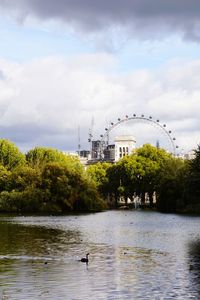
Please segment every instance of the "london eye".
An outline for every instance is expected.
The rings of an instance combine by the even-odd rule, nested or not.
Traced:
[[[153,126],[154,128],[158,129],[161,134],[167,141],[168,146],[166,150],[171,153],[175,156],[176,154],[176,150],[178,149],[178,145],[176,145],[176,138],[172,135],[172,131],[168,129],[167,125],[162,123],[159,119],[155,119],[151,116],[147,117],[142,114],[141,116],[134,114],[130,116],[127,115],[123,118],[118,118],[116,122],[110,122],[109,126],[105,127],[105,129],[104,133],[100,135],[99,151],[99,155],[100,159],[103,159],[104,155],[104,151],[108,145],[109,145],[112,132],[113,132],[118,128],[124,125],[127,125],[132,122],[137,123],[141,123]],[[167,147],[162,147],[165,148]]]

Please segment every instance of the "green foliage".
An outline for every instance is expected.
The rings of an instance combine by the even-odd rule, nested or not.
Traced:
[[[76,198],[76,201],[75,201],[73,206],[76,211],[82,210],[87,211],[87,210],[94,211],[99,211],[103,210],[107,208],[107,204],[106,203],[100,196],[97,190],[96,185],[91,181],[87,181],[89,180],[85,178],[82,178],[81,184],[79,188],[79,197]]]
[[[9,188],[10,178],[12,173],[10,172],[12,171],[8,171],[3,165],[0,165],[0,192],[8,189]]]
[[[18,189],[16,190],[21,191],[22,191],[28,187],[36,188],[41,186],[41,171],[38,169],[36,169],[26,165],[25,165],[17,168],[12,172],[9,178],[9,185],[8,190]]]
[[[195,158],[190,161],[188,165],[187,179],[186,186],[187,184],[186,197],[187,204],[193,204],[200,205],[200,144],[195,152]]]
[[[7,170],[12,170],[17,167],[25,164],[25,157],[13,143],[5,139],[0,139],[0,164],[7,168]]]
[[[183,209],[185,204],[184,205],[185,182],[185,176],[187,168],[187,164],[181,159],[172,157],[166,160],[164,165],[159,175],[159,182],[157,190],[157,205],[158,209],[162,211],[169,212]]]
[[[74,169],[81,169],[83,168],[79,161],[77,157],[68,155],[56,149],[43,147],[37,147],[27,152],[26,157],[26,159],[29,165],[35,168],[41,168],[46,165],[45,164],[53,162],[57,162],[57,163],[69,166]]]
[[[95,182],[95,184],[102,195],[105,196],[107,192],[108,180],[107,172],[111,165],[112,164],[104,162],[102,163],[98,162],[97,164],[90,165],[87,169],[87,173],[91,179]]]
[[[70,180],[72,180],[72,176],[73,176],[69,171],[67,167],[63,165],[59,165],[61,164],[55,162],[51,163],[47,163],[42,172],[42,187],[45,192],[46,190],[46,203],[50,203],[56,205],[62,206],[62,210],[72,210],[73,206],[73,197],[76,197],[73,193],[72,187],[70,184]]]
[[[44,167],[42,174],[42,186],[44,190],[48,192],[47,202],[53,203],[61,208],[62,211],[73,210],[82,210],[98,210],[101,205],[102,201],[99,196],[95,184],[87,180],[86,176],[82,173],[74,169],[73,173],[68,166],[64,165],[60,165],[57,163],[49,163]]]
[[[159,149],[149,144],[146,144],[136,150],[136,154],[141,157],[150,159],[152,161],[156,162],[161,166],[162,166],[164,162],[168,159],[172,157],[172,155],[168,153],[163,149]]]
[[[157,198],[157,208],[162,211],[193,211],[200,208],[200,145],[196,151],[196,157],[191,161],[184,161],[174,157],[162,149],[158,149],[148,144],[136,150],[132,155],[124,157],[115,164],[103,163],[99,163],[89,166],[86,172],[77,157],[67,155],[55,149],[39,147],[31,150],[24,156],[17,148],[14,144],[6,140],[0,140],[0,211],[9,212],[52,212],[56,213],[71,211],[89,210],[94,211],[105,209],[106,205],[102,198],[106,199],[115,199],[116,203],[120,196],[123,196],[126,200],[134,195],[139,195],[143,201],[145,193],[148,193],[150,200],[150,205],[153,206],[152,197],[153,193],[156,192]]]
[[[35,189],[28,187],[23,191],[13,190],[9,192],[7,191],[0,192],[0,211],[7,212],[39,212],[44,210],[41,201],[42,195],[43,191],[39,189]]]
[[[107,182],[107,178],[106,174],[107,170],[110,166],[110,163],[103,162],[103,163],[98,162],[98,163],[91,165],[87,168],[87,172],[95,182],[98,187],[106,182]]]
[[[0,211],[9,212],[54,212],[54,213],[78,210],[100,210],[106,208],[105,203],[101,198],[93,181],[88,177],[79,161],[77,157],[67,155],[55,149],[39,147],[29,151],[26,155],[27,164],[24,157],[11,142],[3,142],[0,151],[0,158],[2,158],[2,164],[0,164]]]
[[[121,195],[126,200],[133,197],[133,195],[138,195],[144,201],[145,192],[149,194],[150,206],[153,206],[153,194],[156,193],[157,203],[157,209],[165,212],[178,211],[186,211],[190,212],[195,210],[199,212],[200,204],[200,145],[196,151],[196,158],[188,162],[173,156],[162,149],[158,149],[148,144],[147,144],[136,150],[132,155],[124,157],[117,163],[104,168],[103,164],[96,164],[95,166],[91,166],[88,172],[96,183],[100,192],[104,191],[103,195],[108,197],[114,197],[117,205],[117,201]]]
[[[154,191],[156,191],[159,181],[159,173],[165,162],[171,156],[161,149],[158,149],[148,144],[140,148],[135,151],[132,155],[123,157],[119,162],[111,166],[107,171],[109,191],[114,194],[117,200],[123,193],[124,199],[130,198],[134,195],[141,196],[143,201],[145,193],[148,193],[150,197],[150,202],[153,206],[152,198]]]

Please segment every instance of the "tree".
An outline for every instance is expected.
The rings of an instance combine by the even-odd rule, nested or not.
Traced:
[[[72,168],[73,169],[79,169],[83,170],[83,168],[79,161],[77,157],[69,155],[68,155],[56,149],[43,147],[37,147],[27,152],[26,157],[26,159],[29,165],[33,167],[37,167],[42,168],[46,164],[52,162],[56,162],[60,164],[67,165],[67,166]]]
[[[95,183],[99,191],[102,195],[106,196],[107,192],[107,188],[108,180],[107,171],[111,166],[111,164],[110,163],[102,162],[104,163],[99,162],[98,163],[90,165],[87,169],[87,173],[92,179]]]
[[[127,200],[128,198],[132,198],[135,194],[141,197],[143,204],[145,200],[145,194],[148,193],[150,201],[150,205],[153,206],[153,195],[157,190],[159,183],[159,174],[161,170],[165,165],[165,161],[172,157],[164,149],[158,149],[148,144],[147,144],[136,150],[133,154],[124,157],[118,162],[110,167],[107,171],[109,191],[113,193],[117,199],[122,196]]]
[[[41,185],[41,171],[38,169],[30,167],[30,166],[25,165],[23,166],[18,167],[14,170],[13,170],[10,176],[10,181],[9,190],[13,190],[14,189],[19,191],[23,191],[28,188],[39,188]]]
[[[121,184],[124,188],[126,199],[127,197],[131,198],[135,194],[141,197],[142,203],[144,203],[145,199],[145,194],[153,195],[153,193],[155,190],[157,174],[159,170],[159,164],[156,162],[146,157],[139,156],[138,154],[133,154],[124,158],[119,162],[120,171],[121,175]]]
[[[200,145],[198,145],[198,147],[195,152],[195,158],[189,161],[188,164],[188,172],[186,186],[187,186],[186,195],[186,200],[188,205],[191,204],[197,205],[195,206],[197,207],[198,205],[200,210]]]
[[[160,166],[162,166],[166,160],[167,159],[171,157],[172,157],[172,155],[168,153],[163,149],[155,147],[149,144],[144,144],[143,146],[135,150],[137,155],[142,157],[147,158],[158,163],[159,163]]]
[[[122,195],[125,199],[126,202],[128,198],[132,198],[136,194],[139,196],[143,195],[144,198],[145,193],[150,191],[149,187],[152,181],[152,177],[154,176],[157,169],[158,168],[155,162],[154,162],[149,159],[141,157],[136,154],[132,154],[132,155],[124,157],[119,162],[108,169],[108,183],[109,189],[115,196],[117,200]]]
[[[145,174],[143,178],[142,183],[144,185],[143,189],[143,193],[148,192],[151,207],[153,204],[153,193],[157,191],[160,180],[160,171],[164,169],[166,161],[173,157],[172,156],[172,155],[168,153],[163,149],[155,147],[149,144],[146,144],[136,150],[136,154],[144,159],[145,159],[145,163],[143,163],[143,167],[145,170],[144,174]]]
[[[23,165],[25,165],[25,157],[14,144],[8,140],[4,139],[0,139],[0,164],[4,166],[8,170],[12,170],[17,167]]]
[[[46,194],[46,201],[47,207],[59,207],[61,211],[76,210],[82,210],[80,209],[89,210],[93,210],[105,208],[105,204],[99,196],[96,187],[93,182],[88,181],[84,173],[78,172],[76,170],[72,170],[65,165],[61,165],[58,163],[54,162],[46,164],[43,170],[42,175],[42,187]]]
[[[162,211],[167,212],[173,212],[177,210],[182,210],[185,205],[184,201],[185,185],[185,181],[187,169],[187,165],[182,159],[171,157],[166,160],[159,174],[159,181],[157,191],[157,208]]]
[[[10,170],[9,172],[3,165],[0,165],[0,192],[4,191],[9,189],[10,185],[10,181],[11,175],[12,174]]]
[[[55,149],[39,147],[31,150],[26,154],[27,162],[24,155],[11,143],[3,140],[0,144],[0,157],[2,164],[0,164],[0,211],[13,212],[61,212],[77,210],[101,210],[107,207],[101,198],[94,181],[89,178],[77,157],[67,155]]]

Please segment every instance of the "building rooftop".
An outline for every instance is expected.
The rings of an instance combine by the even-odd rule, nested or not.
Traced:
[[[120,136],[116,136],[115,138],[115,142],[127,141],[136,142],[136,140],[134,136],[130,135],[122,135]]]

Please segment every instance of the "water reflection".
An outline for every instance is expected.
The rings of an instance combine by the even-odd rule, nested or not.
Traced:
[[[40,255],[47,257],[53,255],[57,255],[66,251],[74,245],[72,244],[79,244],[81,240],[80,232],[77,230],[70,230],[64,231],[59,229],[51,228],[47,228],[43,226],[27,226],[19,224],[14,223],[16,224],[1,222],[0,225],[1,238],[0,239],[0,255],[7,257],[7,255],[15,255],[17,254],[25,256],[27,255],[35,257],[35,256]]]
[[[188,262],[189,276],[191,284],[192,287],[195,292],[196,290],[197,295],[200,295],[200,240],[196,241],[193,241],[188,244]]]
[[[0,299],[18,300],[24,299],[28,300],[37,299],[107,299],[111,300],[124,299],[200,299],[200,276],[199,272],[200,260],[200,243],[198,227],[200,223],[200,218],[191,218],[167,215],[126,212],[104,212],[106,213],[79,216],[53,217],[35,217],[1,218],[0,225]],[[78,260],[88,252],[90,252],[89,263],[85,264]]]
[[[51,228],[35,224],[35,226],[30,226],[9,222],[0,222],[0,229],[1,236],[0,241],[0,287],[1,289],[0,298],[4,299],[36,299],[42,296],[43,297],[49,296],[49,292],[56,279],[56,288],[61,280],[57,280],[58,275],[62,275],[64,272],[63,266],[65,265],[65,261],[74,261],[74,257],[72,257],[73,249],[77,247],[81,242],[81,236],[79,230],[68,230],[64,231],[56,228]]]

